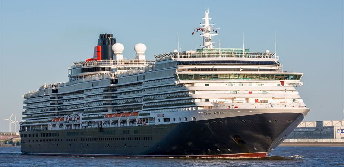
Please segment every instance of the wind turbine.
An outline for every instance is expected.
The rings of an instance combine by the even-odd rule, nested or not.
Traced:
[[[11,132],[11,123],[14,121],[12,120],[13,112],[10,117],[8,119],[4,119],[4,120],[9,121],[9,132]]]
[[[15,117],[13,121],[11,123],[15,124],[14,125],[14,132],[17,132],[17,124],[19,121],[17,119],[16,114]]]

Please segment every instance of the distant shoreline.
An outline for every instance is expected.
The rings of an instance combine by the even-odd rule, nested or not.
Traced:
[[[0,147],[22,147],[20,146],[15,146],[11,144],[0,144]]]
[[[297,147],[344,147],[344,142],[284,142],[279,145],[279,146],[284,147],[294,147],[292,146]]]

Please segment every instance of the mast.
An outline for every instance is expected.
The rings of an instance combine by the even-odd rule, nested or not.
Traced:
[[[214,24],[210,24],[211,17],[210,19],[209,17],[209,9],[205,11],[205,17],[203,18],[204,22],[204,24],[200,24],[200,28],[197,28],[197,32],[198,31],[200,30],[202,33],[203,34],[199,35],[203,37],[203,46],[201,47],[208,49],[212,49],[213,47],[213,42],[211,42],[211,40],[212,36],[216,36],[217,31],[216,29],[215,34],[213,28]]]
[[[275,30],[275,58],[277,58],[277,34]]]
[[[177,51],[180,52],[180,47],[179,38],[179,34],[177,30]]]

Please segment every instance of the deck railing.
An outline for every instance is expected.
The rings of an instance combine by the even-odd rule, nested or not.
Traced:
[[[242,52],[226,50],[226,51],[213,50],[211,51],[193,51],[177,52],[173,52],[156,55],[155,54],[155,58],[158,60],[169,58],[218,58],[244,58],[263,59],[276,59],[280,58],[274,53],[266,52]]]

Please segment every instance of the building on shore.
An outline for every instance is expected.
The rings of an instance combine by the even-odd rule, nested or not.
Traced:
[[[0,132],[0,141],[9,140],[11,140],[13,138],[19,138],[19,133],[15,132]]]
[[[305,121],[300,123],[294,130],[285,140],[281,145],[288,146],[313,146],[311,145],[325,146],[329,145],[336,146],[344,146],[344,122],[343,120],[333,121],[335,120],[331,120],[329,121]]]
[[[18,132],[0,132],[0,147],[7,146],[16,146],[20,144],[20,141],[21,139]]]

